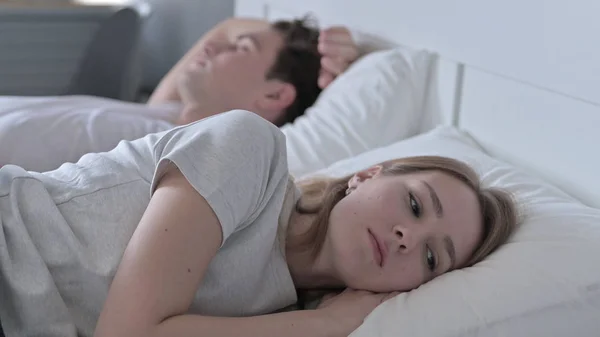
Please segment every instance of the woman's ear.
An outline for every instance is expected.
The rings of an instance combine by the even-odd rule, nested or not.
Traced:
[[[348,188],[353,190],[357,188],[361,184],[366,181],[380,174],[383,168],[381,165],[376,165],[364,170],[360,171],[353,175],[348,182]]]

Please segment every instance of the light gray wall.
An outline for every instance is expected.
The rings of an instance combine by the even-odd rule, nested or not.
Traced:
[[[152,5],[152,13],[145,23],[142,39],[142,46],[144,75],[143,87],[155,87],[160,80],[185,52],[206,32],[216,24],[226,18],[233,16],[235,0],[145,0]]]

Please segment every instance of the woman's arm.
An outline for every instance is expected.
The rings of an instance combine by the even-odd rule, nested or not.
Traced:
[[[208,317],[185,314],[191,304],[209,263],[219,249],[222,239],[220,223],[208,203],[188,182],[178,169],[173,166],[161,179],[139,224],[127,248],[109,292],[95,332],[95,337],[130,337],[163,336],[176,337],[229,336],[259,337],[302,336],[345,336],[347,332],[337,331],[341,326],[324,321],[329,315],[324,310],[300,311],[245,318],[228,318]]]
[[[198,55],[204,47],[207,41],[233,41],[239,35],[246,32],[263,29],[269,27],[269,22],[256,19],[230,18],[221,22],[200,38],[196,43],[176,64],[161,81],[149,99],[148,104],[157,104],[172,101],[180,102],[181,98],[179,95],[177,87],[177,77],[184,67],[189,64],[191,59]]]
[[[327,321],[327,317],[319,310],[307,310],[305,311],[296,311],[251,317],[232,318],[199,316],[189,315],[173,317],[160,324],[149,336],[156,337],[202,337],[206,336],[215,337],[283,337],[347,337],[349,333],[342,333],[340,327]]]

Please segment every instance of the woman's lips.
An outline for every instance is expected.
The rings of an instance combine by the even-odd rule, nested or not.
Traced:
[[[371,230],[368,230],[370,240],[372,244],[373,248],[375,262],[381,267],[383,267],[385,254],[383,248],[380,244],[378,240],[375,236]]]

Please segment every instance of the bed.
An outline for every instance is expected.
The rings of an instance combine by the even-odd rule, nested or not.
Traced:
[[[576,0],[569,2],[543,0],[488,2],[470,0],[453,1],[433,0],[418,1],[400,0],[345,1],[237,0],[236,15],[274,19],[297,17],[312,13],[323,26],[342,24],[386,42],[388,47],[401,45],[428,51],[432,56],[432,67],[426,85],[426,101],[421,110],[427,121],[419,126],[421,135],[334,164],[321,172],[342,174],[389,157],[420,152],[453,155],[477,166],[487,183],[501,185],[513,190],[525,207],[523,225],[511,242],[481,265],[441,278],[387,302],[378,308],[352,336],[425,336],[429,337],[480,336],[597,336],[600,332],[600,171],[600,45],[596,42],[600,24],[596,17],[600,10],[600,1]]]

